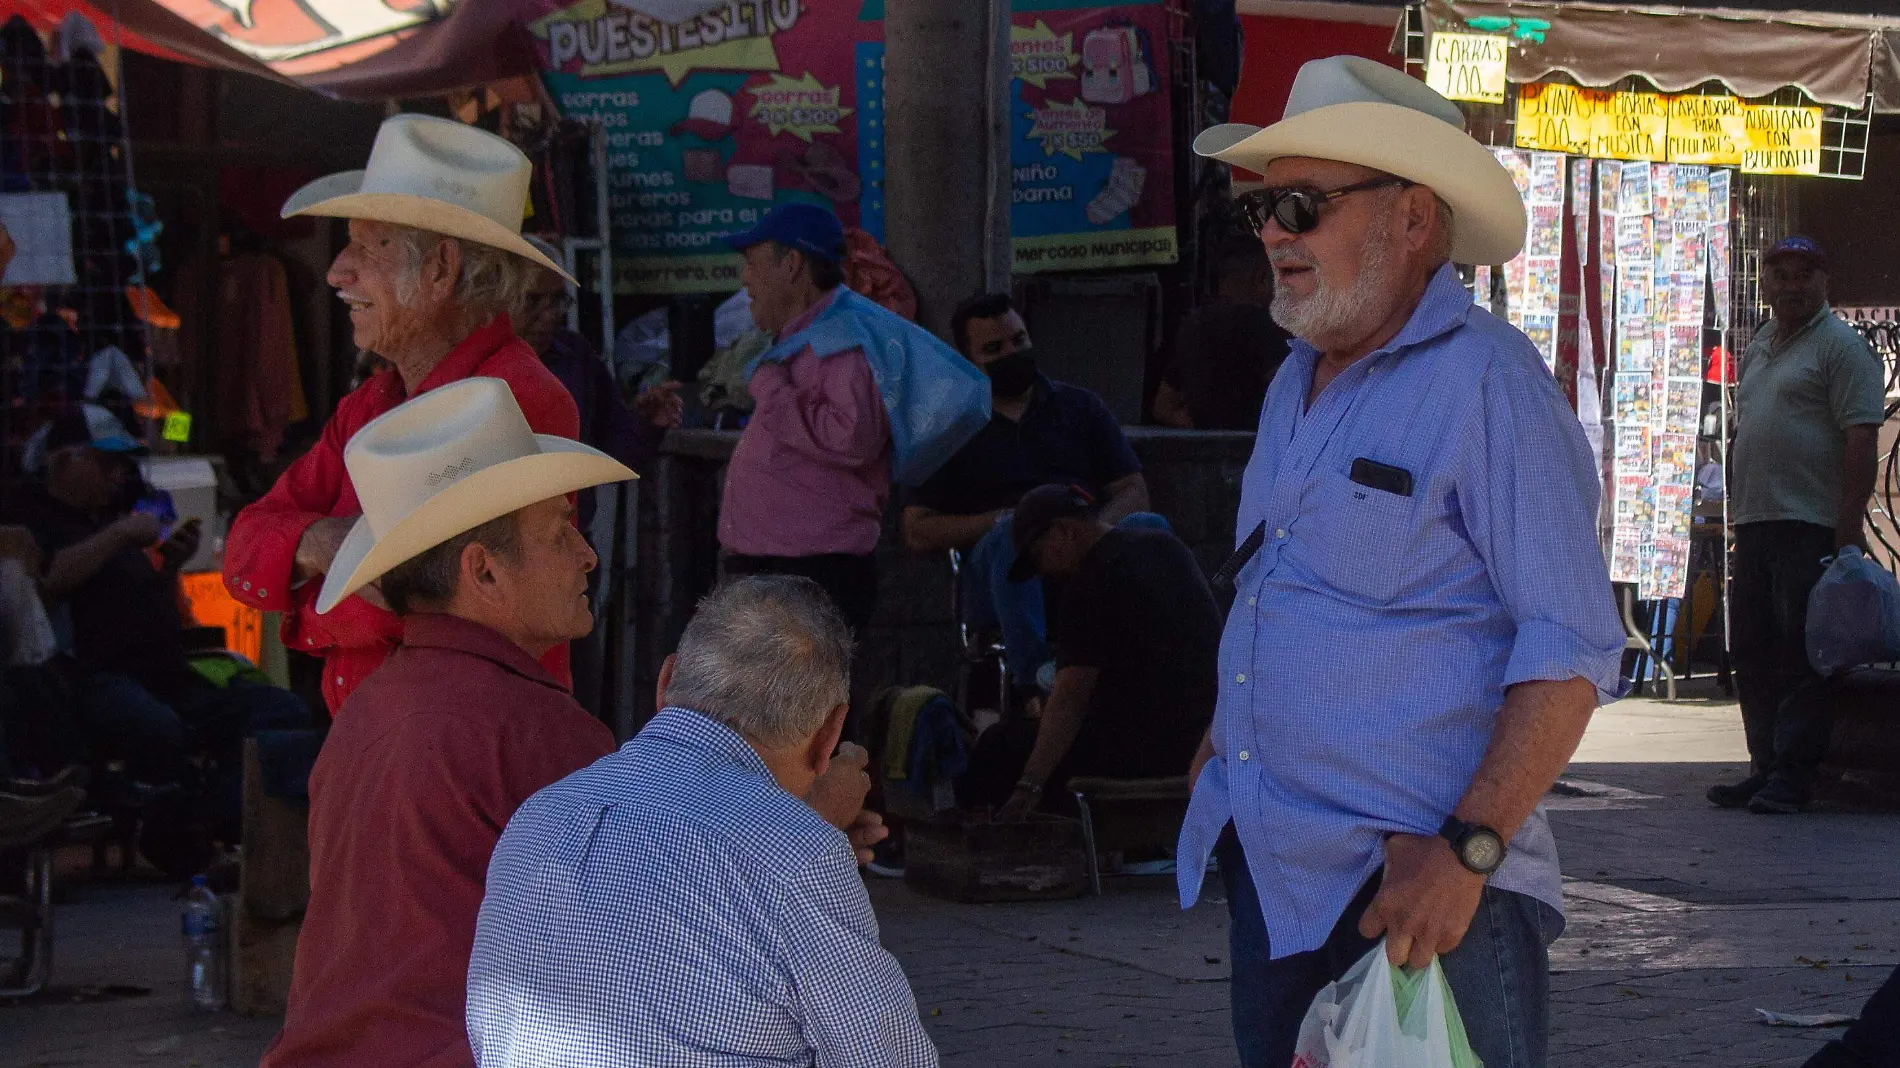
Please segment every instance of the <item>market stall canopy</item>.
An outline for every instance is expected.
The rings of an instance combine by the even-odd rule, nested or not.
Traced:
[[[94,20],[111,39],[116,21],[126,48],[286,80],[339,97],[370,100],[436,94],[533,72],[533,49],[510,0],[44,0],[21,0],[34,22],[54,26],[68,10],[78,10]]]
[[[1792,85],[1817,102],[1853,109],[1864,107],[1871,90],[1875,111],[1900,113],[1900,17],[1835,11],[1769,11],[1699,5],[1620,5],[1542,0],[1426,0],[1427,29],[1498,31],[1512,36],[1507,75],[1514,82],[1534,82],[1561,71],[1587,86],[1607,86],[1632,76],[1643,77],[1665,92],[1686,91],[1713,79],[1743,98],[1762,98]],[[1892,0],[1835,0],[1833,7],[1860,6],[1892,10]]]

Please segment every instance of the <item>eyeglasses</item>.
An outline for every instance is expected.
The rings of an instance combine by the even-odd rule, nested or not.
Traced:
[[[1409,187],[1417,183],[1402,178],[1386,176],[1327,191],[1316,190],[1309,187],[1276,188],[1254,191],[1238,199],[1237,205],[1256,234],[1264,230],[1270,220],[1277,222],[1286,233],[1296,235],[1308,233],[1317,228],[1321,220],[1322,208],[1332,201],[1356,192],[1389,187]]]

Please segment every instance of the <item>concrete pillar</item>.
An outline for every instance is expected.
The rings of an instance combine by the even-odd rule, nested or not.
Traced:
[[[920,323],[947,339],[951,312],[960,301],[979,290],[1008,290],[1011,268],[1009,125],[1009,0],[889,0],[885,15],[886,241],[892,257],[917,287]]]

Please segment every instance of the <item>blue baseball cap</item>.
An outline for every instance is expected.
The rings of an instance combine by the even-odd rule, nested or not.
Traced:
[[[727,244],[740,252],[769,240],[831,263],[840,262],[844,255],[844,233],[842,224],[836,215],[827,208],[807,203],[789,203],[772,208],[753,229],[726,237]]]
[[[1827,263],[1826,255],[1818,243],[1808,237],[1800,235],[1790,235],[1776,242],[1763,257],[1762,262],[1768,263],[1785,256],[1797,256],[1807,260],[1816,267],[1825,270]]]

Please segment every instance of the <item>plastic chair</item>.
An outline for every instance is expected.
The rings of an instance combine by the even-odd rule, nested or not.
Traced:
[[[953,548],[948,553],[951,575],[951,612],[957,628],[960,652],[956,692],[956,705],[967,712],[970,708],[969,695],[971,679],[978,668],[993,660],[996,673],[998,693],[998,713],[1004,720],[1010,717],[1010,685],[1005,646],[978,633],[969,623],[965,614],[962,583],[963,553]]]

